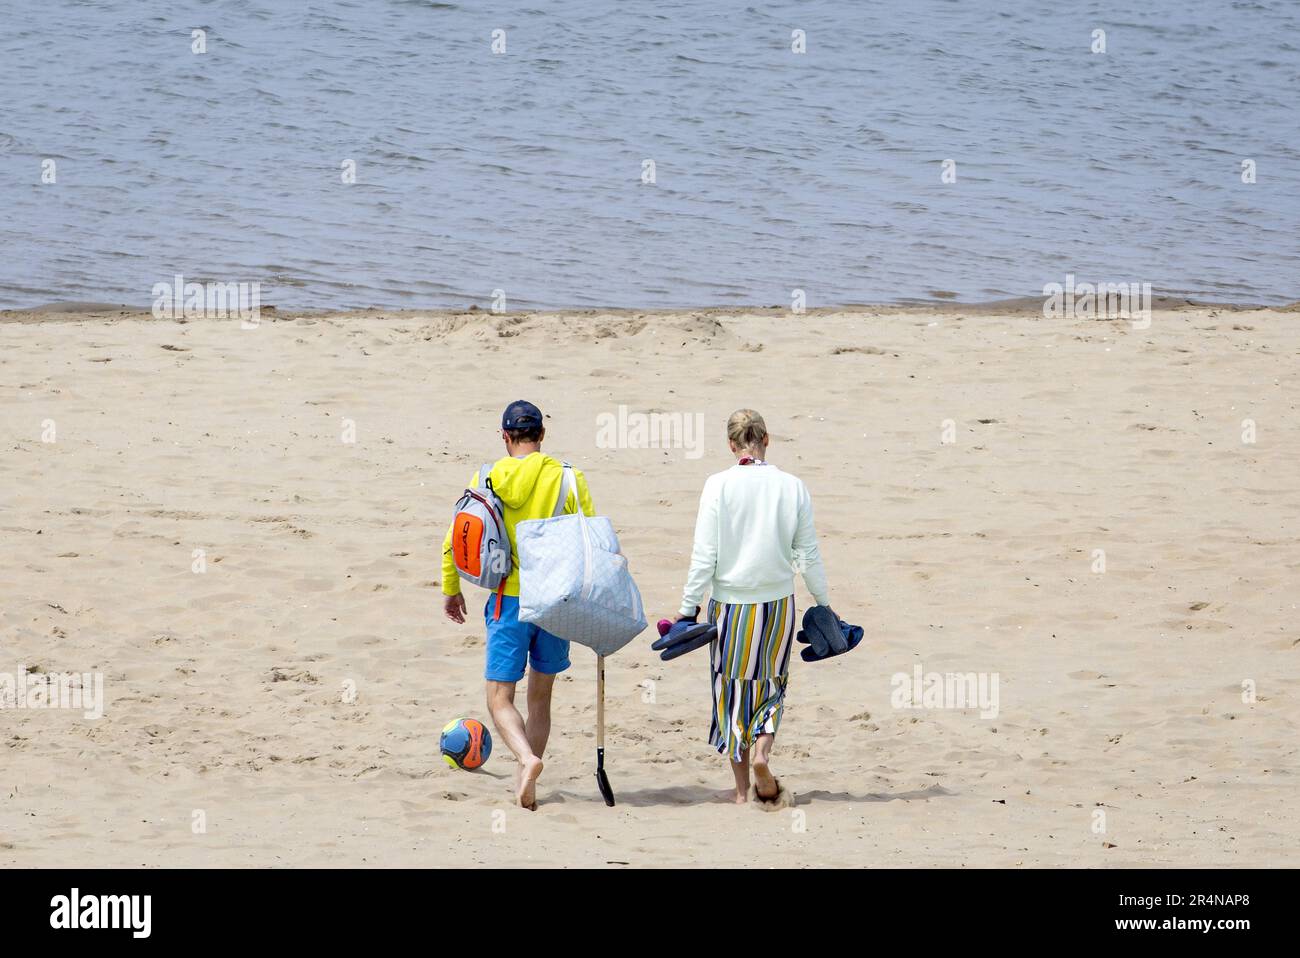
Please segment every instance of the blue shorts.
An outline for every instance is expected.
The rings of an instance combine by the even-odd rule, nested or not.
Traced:
[[[489,681],[518,682],[525,676],[525,664],[530,664],[534,671],[544,674],[557,674],[570,668],[569,643],[529,623],[521,623],[518,618],[519,600],[516,596],[502,595],[501,618],[495,619],[496,594],[489,595],[484,611],[487,629],[485,678]]]

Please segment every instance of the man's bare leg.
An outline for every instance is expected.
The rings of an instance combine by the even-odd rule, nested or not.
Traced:
[[[519,762],[519,771],[517,777],[517,800],[521,807],[532,810],[536,807],[535,784],[543,769],[542,761],[529,744],[524,721],[514,704],[515,683],[488,680],[487,685],[487,705],[499,737],[503,740]]]
[[[750,749],[745,749],[739,762],[733,760],[729,762],[735,781],[735,787],[734,792],[724,792],[722,796],[724,800],[730,801],[736,804],[743,804],[747,802],[750,781],[749,772],[749,765]]]
[[[539,758],[543,757],[551,729],[551,706],[552,694],[556,676],[552,674],[544,674],[530,669],[527,686],[527,717],[525,723],[526,736],[532,752]]]
[[[767,799],[773,799],[777,797],[778,791],[778,785],[769,763],[771,751],[774,743],[774,735],[770,733],[763,733],[756,737],[752,762],[756,791],[760,798]]]

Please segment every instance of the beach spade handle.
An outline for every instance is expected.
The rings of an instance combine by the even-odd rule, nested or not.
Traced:
[[[605,682],[604,667],[604,657],[598,654],[597,659],[597,747],[603,754],[604,740],[604,686]]]
[[[604,768],[604,656],[597,655],[597,765],[596,776],[599,790],[607,806],[613,807],[615,803],[613,791]]]

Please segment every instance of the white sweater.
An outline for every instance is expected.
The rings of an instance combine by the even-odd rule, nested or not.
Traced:
[[[707,478],[699,504],[692,557],[680,612],[689,616],[702,604],[705,588],[710,585],[713,599],[725,603],[763,603],[793,594],[795,572],[801,570],[804,582],[818,605],[829,605],[829,589],[819,550],[810,495],[801,479],[767,464],[737,465]]]

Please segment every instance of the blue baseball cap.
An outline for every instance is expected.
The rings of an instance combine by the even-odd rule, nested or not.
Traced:
[[[519,400],[510,404],[503,413],[502,420],[502,430],[517,430],[538,428],[544,426],[542,412],[533,404],[524,400]]]

